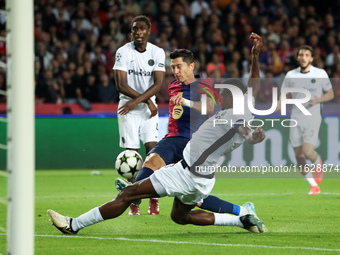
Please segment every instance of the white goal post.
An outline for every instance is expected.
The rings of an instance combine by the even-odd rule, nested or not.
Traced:
[[[8,203],[7,226],[7,246],[8,254],[14,255],[21,254],[34,255],[34,181],[35,159],[35,153],[34,106],[34,59],[33,0],[8,0],[6,4],[7,21],[6,24],[7,56],[7,157],[8,183]]]

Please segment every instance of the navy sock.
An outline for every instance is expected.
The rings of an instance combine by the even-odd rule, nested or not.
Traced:
[[[208,197],[204,199],[202,204],[201,204],[200,208],[203,209],[218,213],[230,213],[235,215],[239,215],[241,210],[240,206],[221,199],[215,196],[211,195],[208,196]]]
[[[145,179],[152,175],[154,172],[153,170],[147,167],[142,167],[142,168],[135,179],[135,182],[137,182],[141,180]]]

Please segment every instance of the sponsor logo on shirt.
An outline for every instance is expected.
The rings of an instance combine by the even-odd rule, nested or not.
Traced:
[[[128,72],[129,76],[131,74],[143,76],[151,76],[153,75],[153,71],[146,71],[141,69],[138,71],[139,70],[135,70],[129,69]]]
[[[178,119],[182,116],[183,112],[183,108],[182,105],[175,105],[173,109],[172,115],[174,119]],[[178,95],[182,97],[183,96],[183,92],[180,92]]]
[[[158,66],[160,67],[164,67],[164,64],[163,63],[159,63]]]

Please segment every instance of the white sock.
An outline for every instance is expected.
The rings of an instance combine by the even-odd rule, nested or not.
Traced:
[[[104,221],[101,214],[99,210],[99,207],[96,207],[78,217],[73,219],[72,222],[71,226],[73,230],[73,231],[77,231],[83,228],[94,224],[99,222]]]
[[[303,175],[303,176],[310,185],[311,186],[318,186],[318,185],[315,180],[313,176],[312,172],[308,172],[307,174]]]
[[[214,220],[214,225],[223,226],[235,226],[244,227],[240,220],[240,217],[238,216],[230,215],[228,214],[214,213],[215,221]]]
[[[245,207],[241,206],[240,206],[241,209],[240,210],[239,216],[243,216],[250,213],[249,212]]]

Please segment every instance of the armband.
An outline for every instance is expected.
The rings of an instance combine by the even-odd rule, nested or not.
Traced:
[[[183,101],[182,106],[185,106],[191,108],[193,107],[194,103],[193,101],[183,98]]]

